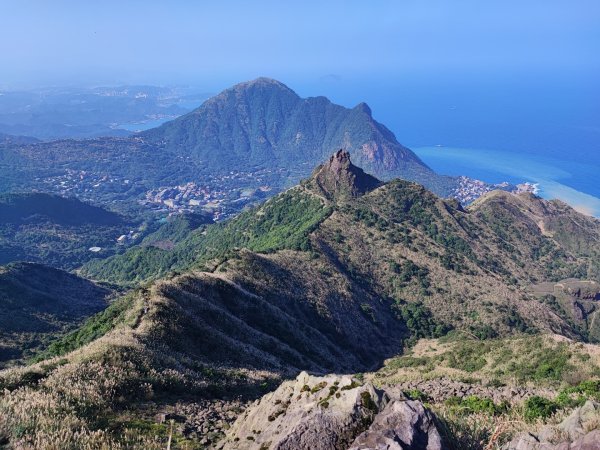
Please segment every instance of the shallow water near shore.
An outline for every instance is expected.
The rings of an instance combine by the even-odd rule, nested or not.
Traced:
[[[493,183],[507,181],[514,184],[525,182],[531,182],[539,185],[539,195],[547,199],[557,198],[569,204],[579,211],[589,215],[600,217],[600,186],[597,182],[598,166],[592,162],[588,164],[548,157],[535,156],[527,153],[482,149],[455,148],[436,146],[413,148],[416,154],[433,169],[440,173],[456,176],[463,175]]]

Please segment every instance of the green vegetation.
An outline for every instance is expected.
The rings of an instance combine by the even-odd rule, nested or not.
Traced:
[[[429,396],[420,390],[416,389],[411,389],[403,392],[406,397],[411,400],[415,400],[423,402],[426,402],[430,400]]]
[[[369,391],[364,391],[360,393],[361,401],[362,406],[367,409],[374,413],[378,413],[378,409],[377,405],[374,400],[373,400]]]
[[[83,273],[93,278],[120,283],[138,282],[162,276],[173,270],[184,270],[194,267],[201,266],[209,260],[224,259],[236,248],[246,248],[253,251],[267,253],[285,249],[305,251],[310,249],[309,234],[331,213],[331,209],[323,205],[319,199],[311,195],[295,190],[291,190],[267,202],[258,208],[243,213],[226,223],[212,225],[197,230],[175,243],[173,250],[165,250],[154,247],[135,247],[120,255],[115,256],[104,261],[94,261],[85,266]]]
[[[525,401],[524,408],[524,417],[528,420],[532,421],[539,418],[543,419],[547,418],[553,414],[558,410],[558,405],[551,400],[538,396],[532,396]]]
[[[72,198],[63,198],[55,195],[33,193],[29,194],[0,194],[0,264],[21,260],[43,263],[65,269],[73,269],[94,258],[110,256],[118,250],[116,240],[121,234],[125,234],[131,225],[120,216],[107,210],[84,203]],[[92,247],[101,247],[100,251],[95,253],[88,250]]]
[[[429,309],[421,302],[413,303],[396,303],[394,306],[399,316],[405,323],[411,334],[409,345],[417,340],[421,338],[438,338],[446,334],[451,328],[445,324],[441,324],[434,319]]]
[[[572,386],[562,389],[557,397],[553,400],[538,396],[533,396],[526,400],[523,406],[523,413],[525,418],[530,421],[540,418],[545,419],[562,409],[569,409],[583,405],[588,400],[592,400],[596,401],[600,400],[600,380],[594,379],[584,381],[576,386]]]
[[[509,407],[507,403],[496,404],[491,398],[481,398],[475,395],[470,396],[462,397],[452,397],[446,400],[445,404],[459,414],[467,415],[468,414],[483,413],[491,415],[499,415],[507,412]]]
[[[47,348],[36,355],[30,360],[33,363],[54,357],[64,355],[85,345],[102,336],[120,324],[127,320],[127,315],[135,300],[135,294],[130,294],[115,301],[104,310],[88,319],[84,323],[80,328],[51,343]]]

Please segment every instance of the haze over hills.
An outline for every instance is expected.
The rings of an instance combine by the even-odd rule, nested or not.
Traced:
[[[87,138],[101,136],[125,136],[136,130],[150,128],[147,124],[160,123],[185,113],[192,109],[190,103],[203,101],[208,95],[191,88],[130,85],[87,88],[54,87],[34,89],[26,91],[10,90],[0,90],[0,132],[16,135],[23,135],[46,140],[70,138]]]
[[[158,233],[163,238],[172,238],[172,247],[144,246],[85,269],[90,277],[128,283],[145,282],[77,330],[53,343],[39,358],[54,358],[32,366],[0,373],[0,382],[10,391],[0,398],[0,409],[8,423],[6,439],[40,443],[124,445],[140,448],[162,448],[168,428],[153,422],[155,414],[174,414],[180,422],[174,437],[180,447],[204,437],[214,444],[220,437],[232,409],[301,370],[353,372],[378,369],[385,359],[401,353],[405,344],[425,338],[439,338],[450,331],[481,343],[501,337],[508,347],[517,338],[528,350],[537,344],[531,333],[558,333],[564,339],[595,340],[598,335],[595,304],[590,300],[546,297],[539,285],[574,277],[584,280],[598,279],[599,221],[580,214],[563,204],[548,202],[526,194],[492,193],[465,210],[455,201],[442,200],[417,184],[397,179],[384,184],[353,165],[347,152],[339,151],[302,183],[227,222],[211,225],[195,222]],[[538,381],[556,394],[554,380],[563,380],[563,369],[540,373]],[[444,363],[469,374],[468,354],[458,353]],[[562,364],[575,364],[579,356],[568,346]],[[34,416],[36,424],[17,437],[13,432]],[[545,342],[536,358],[549,359],[551,345]],[[307,388],[311,395],[321,390],[319,380]],[[209,438],[199,423],[208,424],[215,434]],[[48,401],[43,408],[34,405],[41,394]],[[577,313],[579,306],[587,308],[584,316]],[[590,371],[600,363],[592,358]],[[348,390],[363,385],[356,380]],[[526,397],[542,391],[524,391]],[[512,370],[526,370],[517,364]]]
[[[369,108],[365,103],[349,109],[332,103],[324,97],[302,99],[284,84],[270,79],[260,78],[253,81],[239,84],[208,100],[195,110],[161,126],[131,137],[78,140],[60,140],[44,143],[17,143],[0,146],[0,189],[5,192],[24,192],[35,190],[77,197],[83,200],[126,211],[138,209],[140,200],[150,209],[177,210],[207,207],[219,210],[223,218],[232,215],[245,205],[262,199],[267,191],[271,195],[309,175],[313,167],[327,158],[332,148],[346,148],[366,171],[384,179],[399,177],[420,182],[441,195],[448,196],[456,186],[456,180],[433,173],[412,151],[401,145],[387,128],[373,119]],[[190,185],[193,196],[185,199],[175,196],[186,185]],[[173,192],[172,197],[161,197],[161,191]]]

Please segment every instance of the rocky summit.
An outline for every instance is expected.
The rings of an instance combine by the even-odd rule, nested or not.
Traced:
[[[328,200],[339,200],[355,198],[368,192],[378,187],[382,184],[378,179],[366,173],[360,168],[352,164],[350,160],[350,154],[346,151],[341,149],[332,155],[326,163],[318,167],[314,172],[311,179],[313,186],[325,196]]]

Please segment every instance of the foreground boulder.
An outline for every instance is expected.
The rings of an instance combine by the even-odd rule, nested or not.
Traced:
[[[374,449],[397,450],[419,449],[426,450],[438,450],[444,448],[432,414],[418,401],[401,400],[396,399],[389,401],[380,413],[376,415],[374,420],[368,429],[357,437],[349,450],[361,450]]]
[[[529,433],[524,433],[518,436],[505,446],[502,450],[600,450],[600,429],[596,429],[600,419],[600,404],[588,400],[582,407],[577,408],[564,420],[559,424],[555,426],[547,426],[541,429],[539,433],[535,434]]]
[[[250,407],[234,424],[220,446],[227,449],[298,450],[366,449],[413,450],[442,450],[446,448],[436,427],[434,417],[420,402],[407,400],[400,392],[380,390],[368,383],[363,384],[349,376],[330,375],[323,377],[315,377],[303,372],[293,381],[284,382],[276,391],[266,395]]]

